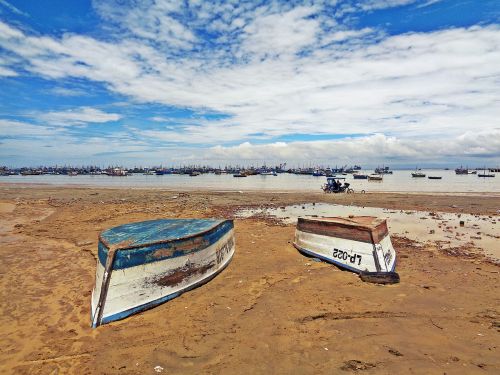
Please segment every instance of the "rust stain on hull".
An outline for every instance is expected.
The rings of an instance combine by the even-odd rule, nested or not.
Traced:
[[[186,279],[196,275],[200,275],[205,273],[214,267],[214,260],[208,264],[196,267],[192,265],[186,265],[170,271],[165,274],[156,277],[149,283],[163,287],[170,286],[174,286],[179,284]]]

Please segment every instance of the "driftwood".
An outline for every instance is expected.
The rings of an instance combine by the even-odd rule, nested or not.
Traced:
[[[400,282],[400,278],[398,273],[394,272],[368,272],[364,271],[359,274],[361,280],[372,283],[383,284],[392,284]]]

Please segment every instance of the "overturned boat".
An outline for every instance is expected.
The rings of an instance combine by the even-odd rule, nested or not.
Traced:
[[[165,302],[212,279],[228,265],[234,253],[235,247],[233,225],[232,220],[203,219],[163,219],[126,224],[103,231],[99,237],[96,282],[92,295],[91,306],[92,327],[122,319],[128,316],[153,307]]]
[[[299,218],[296,230],[294,245],[298,250],[310,256],[316,257],[357,273],[394,273],[396,262],[396,253],[391,242],[387,226],[386,220],[368,216],[357,216],[348,218],[335,217],[329,218]]]

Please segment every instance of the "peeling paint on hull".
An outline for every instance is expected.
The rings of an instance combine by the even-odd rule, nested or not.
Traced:
[[[234,253],[235,247],[233,225],[231,220],[191,219],[158,220],[158,227],[162,232],[160,236],[154,231],[155,223],[147,222],[148,231],[152,232],[152,236],[144,236],[139,222],[132,227],[116,227],[111,235],[105,231],[100,235],[100,253],[96,273],[96,285],[92,293],[91,314],[92,326],[94,327],[127,317],[165,302],[212,279],[228,265]],[[136,230],[142,237],[140,241],[133,240]],[[169,233],[170,229],[178,230],[178,233]],[[121,248],[115,248],[117,242]]]

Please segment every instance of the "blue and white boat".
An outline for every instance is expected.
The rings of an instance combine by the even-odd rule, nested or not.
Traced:
[[[99,236],[98,257],[95,288],[92,293],[91,308],[92,327],[115,321],[156,306],[167,301],[212,279],[228,265],[235,251],[233,220],[201,219],[162,219],[126,224],[103,231]]]

